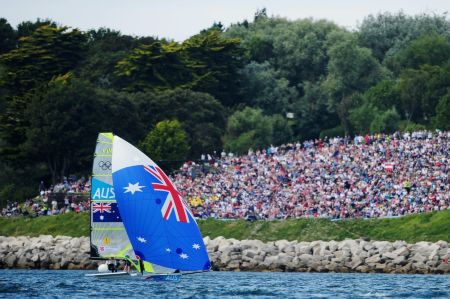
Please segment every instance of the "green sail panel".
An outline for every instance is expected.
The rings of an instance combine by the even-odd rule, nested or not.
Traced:
[[[112,257],[117,258],[122,258],[128,255],[131,259],[135,259],[135,255],[121,219],[115,198],[112,177],[112,167],[111,163],[113,147],[113,133],[100,133],[98,136],[94,157],[92,170],[90,223],[91,233],[90,231],[91,248],[90,252],[91,258],[104,259]]]

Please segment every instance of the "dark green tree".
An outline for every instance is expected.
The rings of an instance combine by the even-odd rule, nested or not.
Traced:
[[[123,35],[119,32],[105,28],[101,28],[97,30],[91,30],[86,33],[88,37],[87,50],[83,60],[80,63],[75,71],[78,76],[87,80],[102,88],[119,88],[120,85],[116,76],[114,76],[114,71],[118,62],[126,58],[130,51],[141,44],[141,39],[135,38],[131,36]]]
[[[149,131],[158,122],[169,119],[175,119],[179,121],[186,132],[188,136],[188,143],[190,147],[189,158],[197,159],[201,154],[217,152],[222,149],[222,145],[221,138],[224,132],[226,122],[225,117],[225,108],[215,98],[208,94],[182,89],[176,89],[157,93],[148,92],[146,93],[138,93],[133,96],[133,102],[138,106],[141,122],[146,125],[145,130]]]
[[[85,35],[77,29],[71,30],[67,27],[56,28],[47,25],[37,28],[30,36],[22,37],[18,48],[0,56],[0,63],[6,67],[6,72],[4,77],[0,78],[0,82],[1,86],[8,87],[11,93],[19,95],[35,87],[40,83],[47,82],[54,76],[64,74],[70,71],[77,65],[83,54]]]
[[[29,126],[26,133],[26,141],[21,147],[28,157],[32,158],[34,162],[45,162],[54,184],[62,176],[89,169],[95,144],[96,136],[102,130],[101,115],[103,108],[92,86],[83,81],[62,77],[58,77],[50,83],[47,89],[34,93],[24,115],[29,119]]]
[[[288,120],[285,116],[284,118],[281,114],[275,114],[271,116],[270,117],[273,135],[272,138],[272,143],[275,145],[279,145],[287,143],[292,141],[294,136],[293,132],[292,125]]]
[[[370,126],[370,132],[373,133],[391,133],[395,132],[398,128],[400,117],[395,108],[393,108],[376,115]]]
[[[359,93],[366,90],[381,80],[386,77],[386,72],[371,54],[369,49],[357,46],[355,35],[351,33],[336,31],[329,35],[329,45],[328,54],[330,58],[328,66],[328,75],[323,85],[329,96],[329,106],[330,112],[334,112],[338,114],[346,133],[351,133],[351,128],[349,120],[348,122],[349,111],[357,106],[359,101]]]
[[[412,68],[416,69],[425,64],[432,65],[442,65],[450,59],[450,42],[443,36],[433,33],[429,34],[426,34],[413,41],[403,50],[399,52],[398,56],[399,64],[404,68]]]
[[[450,92],[441,98],[437,106],[436,107],[436,116],[434,120],[434,125],[437,129],[446,130],[450,130]]]
[[[121,87],[127,91],[157,91],[171,89],[178,87],[182,87],[191,88],[194,81],[193,75],[183,61],[182,48],[178,43],[172,42],[167,44],[160,41],[157,41],[150,44],[142,45],[133,50],[126,58],[121,60],[117,63],[115,73],[121,81]]]
[[[17,36],[15,31],[11,26],[6,19],[2,18],[0,18],[0,55],[11,50],[15,48],[17,44]]]
[[[57,28],[46,25],[37,29],[29,36],[20,38],[19,47],[11,51],[0,56],[0,63],[4,68],[4,72],[0,73],[2,76],[0,79],[0,89],[5,90],[5,110],[0,116],[0,135],[8,145],[4,149],[13,149],[19,145],[24,141],[26,129],[28,126],[28,118],[24,117],[24,112],[26,109],[35,88],[44,85],[55,76],[65,74],[71,70],[76,66],[83,54],[84,44],[85,38],[84,34],[77,30],[70,30],[67,27]]]
[[[17,27],[17,32],[18,38],[26,37],[31,35],[35,32],[34,31],[43,26],[51,26],[49,27],[58,28],[57,24],[53,21],[49,19],[41,19],[39,18],[35,21],[24,21],[18,24]]]
[[[195,35],[182,43],[183,62],[193,76],[191,85],[193,90],[211,94],[225,106],[233,106],[237,104],[236,101],[240,81],[240,77],[238,71],[242,65],[243,59],[243,51],[240,45],[240,40],[236,38],[224,38],[220,32],[221,31],[213,30],[206,33]]]
[[[355,133],[362,135],[370,132],[371,125],[374,120],[381,112],[377,107],[370,103],[364,103],[364,104],[350,111],[349,118],[351,124],[353,128]]]
[[[292,103],[296,101],[299,96],[295,87],[289,86],[289,82],[286,78],[280,77],[275,70],[270,65],[267,61],[261,64],[253,62],[245,66],[242,72],[243,80],[247,83],[242,88],[242,93],[245,98],[245,102],[252,107],[257,107],[263,109],[268,114],[281,113],[285,113],[290,111]]]
[[[329,98],[325,88],[323,88],[323,80],[316,83],[310,82],[304,82],[303,86],[304,92],[304,96],[300,98],[300,100],[295,101],[292,106],[292,111],[294,114],[294,133],[297,138],[302,140],[305,139],[312,139],[317,137],[322,130],[335,127],[340,124],[339,116],[334,112],[332,113],[328,108]]]
[[[419,123],[429,123],[431,119],[435,114],[437,105],[441,97],[445,95],[450,85],[450,62],[441,67],[438,66],[424,65],[417,69],[407,69],[403,71],[400,77],[398,86],[400,94],[403,111],[407,120]]]
[[[400,96],[396,80],[383,80],[363,93],[363,97],[366,103],[369,103],[379,109],[383,111],[387,110],[394,106],[398,111],[402,111]]]

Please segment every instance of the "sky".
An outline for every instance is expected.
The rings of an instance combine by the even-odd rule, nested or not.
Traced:
[[[333,21],[339,25],[351,30],[356,28],[367,15],[388,12],[396,13],[400,11],[410,15],[426,13],[440,15],[446,12],[450,12],[450,0],[0,0],[0,17],[6,18],[13,27],[23,21],[34,21],[38,18],[44,19],[49,18],[61,25],[65,25],[83,30],[95,29],[105,27],[119,31],[124,34],[139,36],[158,36],[181,41],[193,35],[219,21],[227,27],[231,24],[241,22],[246,19],[250,21],[258,9],[266,8],[268,15],[285,17],[291,20],[304,18],[325,19]]]

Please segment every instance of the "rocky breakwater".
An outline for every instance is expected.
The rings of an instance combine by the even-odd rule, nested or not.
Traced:
[[[214,270],[237,271],[281,271],[304,272],[350,272],[373,273],[414,273],[429,274],[434,273],[439,274],[450,273],[450,267],[447,260],[450,255],[449,244],[442,240],[435,243],[425,242],[420,242],[413,244],[408,244],[403,241],[390,242],[386,241],[368,241],[360,239],[356,240],[300,242],[283,240],[264,243],[257,240],[238,240],[219,237],[212,240],[207,237],[204,239]]]
[[[409,244],[403,241],[397,242],[356,240],[302,242],[282,240],[266,243],[256,240],[243,240],[227,239],[220,237],[214,239],[204,238],[214,270],[229,271],[275,271],[310,272],[356,272],[369,273],[373,272],[386,273],[450,273],[450,266],[448,262],[450,255],[449,244],[444,241]],[[74,238],[61,236],[54,237],[46,235],[38,237],[0,237],[0,268],[31,268],[54,269],[96,269],[98,265],[96,261],[89,260],[89,237]]]
[[[6,237],[0,236],[0,268],[20,268],[65,269],[97,269],[97,262],[89,260],[89,237],[74,238],[63,236],[53,237],[49,235],[42,235],[38,237],[28,237],[24,236],[16,237]]]

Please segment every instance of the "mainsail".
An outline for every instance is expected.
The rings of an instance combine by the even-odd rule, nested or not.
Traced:
[[[129,259],[135,259],[134,253],[124,227],[122,221],[117,205],[112,179],[112,163],[113,141],[114,137],[112,133],[100,133],[98,136],[93,165],[93,170],[91,188],[91,232],[90,236],[91,244],[91,258],[107,258],[111,257],[118,258],[123,258],[128,255]]]
[[[153,265],[173,269],[188,271],[196,271],[209,270],[211,266],[204,243],[196,222],[189,208],[164,172],[148,157],[133,146],[118,136],[114,136],[113,142],[112,167],[115,195],[122,219],[136,256]]]

